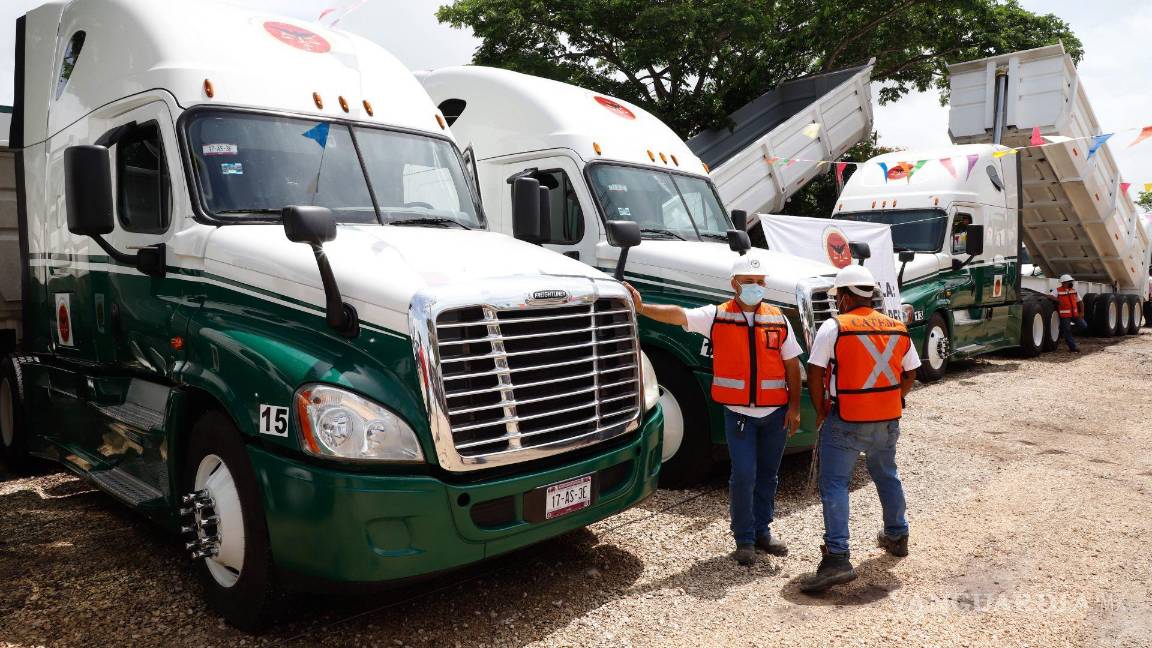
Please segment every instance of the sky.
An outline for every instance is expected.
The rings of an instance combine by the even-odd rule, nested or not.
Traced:
[[[1152,3],[1123,0],[1021,0],[1021,5],[1031,11],[1056,14],[1068,22],[1084,44],[1085,55],[1079,66],[1080,78],[1104,133],[1152,125],[1152,50],[1144,43],[1152,34]],[[457,30],[438,23],[433,13],[448,0],[367,0],[357,6],[363,0],[228,0],[232,3],[313,21],[328,7],[356,7],[337,27],[360,34],[386,47],[412,70],[467,64],[479,41],[467,30]],[[947,132],[947,107],[941,107],[936,92],[912,94],[892,104],[875,107],[875,125],[882,144],[895,147],[947,146],[949,142]],[[0,0],[0,99],[0,105],[11,103],[13,34],[15,17],[40,4],[42,0]],[[1120,132],[1108,146],[1116,158],[1125,181],[1133,182],[1132,197],[1144,183],[1152,183],[1152,140],[1130,150],[1127,145],[1137,133]]]

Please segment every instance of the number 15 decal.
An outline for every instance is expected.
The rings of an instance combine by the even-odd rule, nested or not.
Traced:
[[[259,433],[282,437],[288,437],[288,408],[261,404],[259,418]]]

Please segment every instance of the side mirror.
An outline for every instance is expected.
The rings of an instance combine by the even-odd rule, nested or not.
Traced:
[[[965,252],[970,256],[978,256],[984,253],[984,225],[968,225],[966,228],[966,235]]]
[[[68,228],[73,234],[94,237],[111,233],[114,228],[114,210],[109,153],[107,147],[92,145],[69,146],[64,153],[65,191]]]
[[[540,184],[538,180],[528,177],[516,177],[512,183],[512,208],[513,234],[515,238],[532,243],[541,243],[544,239],[541,224],[541,203]]]
[[[743,255],[751,248],[751,241],[747,232],[739,229],[731,229],[726,232],[729,246],[731,250]]]
[[[332,240],[336,237],[336,220],[331,210],[325,207],[317,206],[287,206],[282,209],[281,218],[286,237],[293,242],[319,245]]]
[[[550,195],[550,188],[541,184],[539,191],[540,235],[542,241],[552,241],[551,226],[552,220],[551,215],[552,209]]]
[[[731,218],[735,229],[742,231],[747,231],[748,227],[748,213],[744,210],[733,210],[731,213]]]
[[[908,250],[903,250],[898,253],[898,260],[903,263],[909,263],[915,259],[915,252]]]
[[[849,242],[849,248],[851,257],[858,260],[860,265],[863,265],[864,261],[871,257],[870,245],[865,242]]]
[[[329,261],[323,248],[323,244],[336,239],[336,219],[331,210],[325,207],[315,206],[287,206],[282,209],[281,215],[282,223],[286,236],[290,241],[307,244],[312,248],[322,283],[325,299],[326,321],[329,326],[345,337],[352,338],[358,336],[359,330],[358,316],[354,307],[342,301],[342,297]]]
[[[635,221],[610,220],[605,222],[607,240],[610,245],[621,249],[614,276],[619,282],[624,280],[624,270],[630,248],[640,244],[641,240],[641,234],[639,226]]]

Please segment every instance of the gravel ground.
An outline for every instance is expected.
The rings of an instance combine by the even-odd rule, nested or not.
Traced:
[[[861,578],[819,598],[798,593],[797,577],[815,568],[822,529],[819,501],[801,488],[808,472],[806,455],[785,459],[775,529],[792,547],[792,555],[743,569],[729,559],[725,477],[692,491],[662,491],[639,507],[590,528],[425,584],[391,592],[296,597],[282,622],[262,637],[243,636],[206,611],[184,553],[175,541],[84,483],[61,472],[16,479],[0,470],[0,645],[297,645],[466,646],[831,645],[864,646],[1045,645],[1152,646],[1152,565],[1146,550],[1152,517],[1152,429],[1141,414],[1152,409],[1152,332],[1116,341],[1085,340],[1080,356],[1058,351],[1030,361],[1006,356],[962,364],[941,383],[918,387],[909,398],[899,456],[910,508],[911,556],[899,561],[871,545],[880,517],[879,504],[860,463],[853,486],[853,557]]]

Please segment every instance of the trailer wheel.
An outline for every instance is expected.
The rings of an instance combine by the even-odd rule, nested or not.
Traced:
[[[1123,336],[1127,335],[1133,315],[1131,302],[1126,295],[1118,295],[1117,299],[1118,317],[1116,327],[1114,330],[1114,336]]]
[[[1043,350],[1044,341],[1046,337],[1046,326],[1043,312],[1039,304],[1035,302],[1028,302],[1024,304],[1022,322],[1019,340],[1019,347],[1022,357],[1030,358],[1038,356]]]
[[[661,402],[664,415],[665,437],[671,440],[679,436],[679,445],[670,452],[665,452],[659,482],[660,486],[675,489],[687,488],[703,482],[709,475],[713,466],[712,442],[708,417],[707,403],[697,382],[690,373],[675,361],[659,353],[651,353],[650,357],[661,389]]]
[[[1144,327],[1152,327],[1152,301],[1146,301],[1143,306],[1144,314]]]
[[[951,350],[951,343],[945,318],[940,312],[936,312],[930,319],[926,329],[924,347],[922,351],[922,364],[917,371],[919,381],[924,382],[933,382],[939,380],[945,375]]]
[[[0,458],[7,468],[17,473],[26,469],[30,460],[29,454],[26,394],[19,359],[15,356],[6,356],[0,362]]]
[[[1142,318],[1142,306],[1139,297],[1135,295],[1128,295],[1127,298],[1129,306],[1130,317],[1127,321],[1127,335],[1138,335]]]
[[[1045,299],[1041,304],[1041,308],[1044,314],[1046,325],[1046,332],[1043,347],[1043,351],[1047,352],[1055,350],[1057,348],[1060,336],[1060,320],[1058,311],[1053,303],[1049,300]]]
[[[182,494],[208,493],[211,504],[208,510],[196,509],[193,542],[200,541],[199,548],[212,547],[211,538],[215,537],[215,552],[205,557],[196,558],[196,569],[203,584],[206,599],[211,609],[237,628],[251,632],[262,630],[271,619],[279,601],[269,545],[267,526],[256,476],[250,464],[240,433],[228,417],[217,411],[209,411],[191,429],[182,479]],[[219,520],[205,528],[199,524],[213,517]]]
[[[1096,293],[1086,293],[1082,298],[1084,311],[1083,312],[1083,316],[1088,325],[1088,330],[1094,330],[1095,326],[1096,313],[1095,312],[1095,305],[1097,298],[1101,296]]]
[[[1119,319],[1117,299],[1111,294],[1102,294],[1097,296],[1093,304],[1093,319],[1090,323],[1093,334],[1099,337],[1111,337],[1115,335]]]

